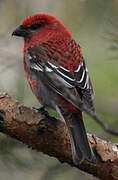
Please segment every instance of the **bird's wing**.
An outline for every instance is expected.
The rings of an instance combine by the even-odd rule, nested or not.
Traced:
[[[40,46],[36,46],[34,47],[28,48],[27,53],[26,53],[29,60],[31,62],[30,65],[31,70],[35,71],[37,73],[45,73],[45,78],[47,74],[47,76],[49,79],[49,85],[58,93],[67,100],[68,100],[71,102],[74,101],[73,103],[73,104],[77,104],[75,101],[77,101],[78,98],[77,97],[81,96],[81,97],[83,101],[89,108],[93,109],[93,91],[91,83],[88,75],[88,71],[85,65],[84,59],[81,63],[78,63],[78,65],[74,71],[74,74],[71,73],[69,69],[62,66],[59,61],[58,59],[58,62],[53,61],[53,57],[49,57],[48,54],[47,50],[44,47]],[[72,99],[68,97],[66,97],[66,91],[67,91],[75,97],[76,97],[76,99]]]
[[[80,92],[83,101],[87,106],[89,108],[94,111],[94,103],[93,105],[94,94],[93,89],[90,78],[89,76],[87,67],[86,67],[84,59],[83,60],[76,69],[75,71],[74,69],[74,74],[76,81],[76,87],[79,94]]]

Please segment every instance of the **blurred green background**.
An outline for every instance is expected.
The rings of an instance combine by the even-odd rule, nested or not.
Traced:
[[[95,105],[97,114],[101,117],[112,127],[118,129],[118,92],[118,54],[117,50],[118,42],[118,0],[51,0],[0,0],[0,24],[1,22],[0,31],[0,92],[6,92],[13,97],[25,105],[39,107],[39,104],[33,95],[25,78],[22,63],[22,56],[23,40],[20,38],[11,37],[12,31],[29,15],[37,13],[48,13],[58,17],[65,24],[72,34],[74,39],[79,43],[82,48],[83,55],[86,61],[93,84],[95,92]],[[6,180],[10,179],[15,180],[25,179],[34,180],[65,180],[66,178],[69,180],[95,180],[96,178],[83,172],[64,164],[59,163],[55,158],[50,157],[29,149],[25,145],[2,134],[0,134],[0,180]],[[113,142],[118,142],[117,138],[106,133],[104,131],[95,121],[86,115],[84,117],[87,131],[100,137]]]

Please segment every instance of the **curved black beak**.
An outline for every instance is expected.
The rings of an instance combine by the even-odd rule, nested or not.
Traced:
[[[28,29],[27,29],[21,25],[15,29],[12,34],[12,36],[16,36],[27,37],[29,34]]]

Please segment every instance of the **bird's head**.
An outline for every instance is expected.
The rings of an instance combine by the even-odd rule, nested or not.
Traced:
[[[50,39],[50,37],[54,39],[54,37],[59,36],[66,36],[71,37],[71,35],[69,31],[65,27],[56,17],[50,15],[44,14],[37,14],[30,16],[25,19],[22,24],[13,31],[12,35],[24,37],[25,41],[34,42],[36,43],[43,42]]]

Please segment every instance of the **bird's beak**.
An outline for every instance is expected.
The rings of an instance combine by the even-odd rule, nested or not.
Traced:
[[[28,34],[28,30],[21,25],[15,29],[12,34],[12,36],[19,36],[24,37],[28,36],[29,32]]]

